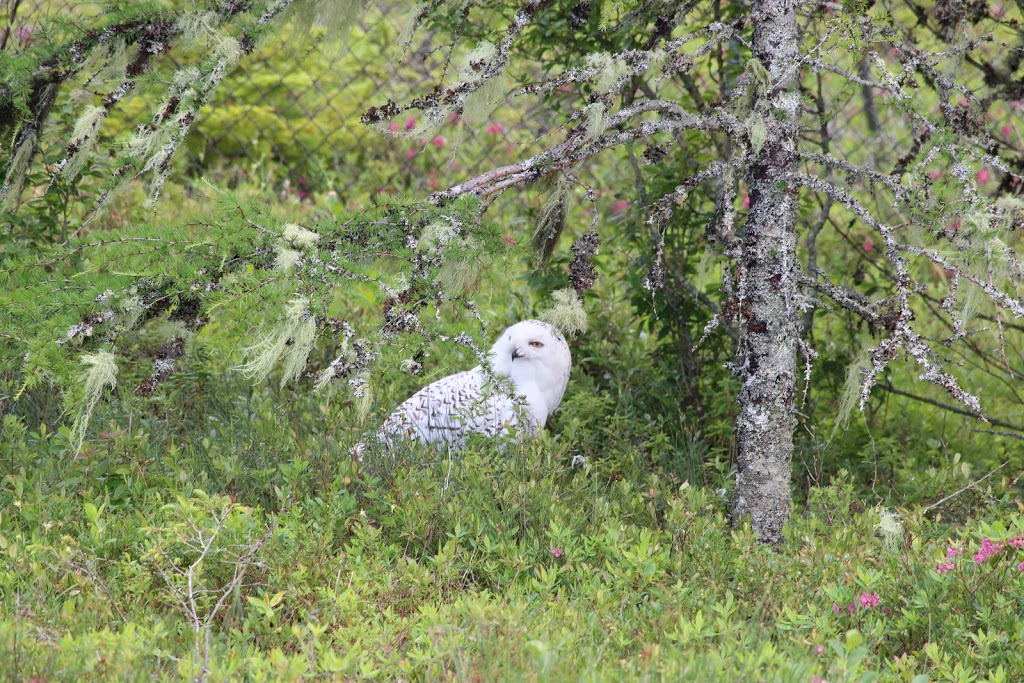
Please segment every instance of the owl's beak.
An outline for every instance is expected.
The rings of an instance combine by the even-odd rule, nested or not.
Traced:
[[[517,347],[515,348],[514,348],[511,356],[513,361],[524,356],[520,351],[518,347]]]

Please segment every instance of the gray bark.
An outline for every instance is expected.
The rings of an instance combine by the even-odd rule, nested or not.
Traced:
[[[771,77],[771,86],[756,99],[755,108],[767,124],[768,140],[754,156],[747,175],[750,205],[740,268],[740,315],[743,333],[735,369],[743,384],[738,399],[740,410],[735,429],[738,471],[733,503],[733,523],[740,523],[748,517],[761,542],[776,544],[782,542],[782,528],[789,518],[792,450],[795,425],[796,354],[799,340],[801,307],[796,249],[797,186],[790,179],[796,168],[799,99],[796,87],[798,48],[795,0],[752,0],[751,7],[754,19],[753,54],[766,68]]]

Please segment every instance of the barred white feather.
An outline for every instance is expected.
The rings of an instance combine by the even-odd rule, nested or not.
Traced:
[[[571,364],[570,350],[562,334],[553,326],[537,320],[528,320],[516,324],[505,330],[490,351],[491,380],[482,366],[443,378],[422,389],[398,407],[381,426],[376,438],[383,446],[390,447],[403,440],[411,440],[440,447],[460,448],[471,434],[493,436],[514,431],[536,433],[560,404],[567,385]]]

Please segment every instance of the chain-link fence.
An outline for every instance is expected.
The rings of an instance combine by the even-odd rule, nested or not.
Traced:
[[[397,45],[401,25],[409,19],[407,7],[384,1],[373,3],[343,45],[318,31],[298,28],[293,21],[285,24],[234,69],[201,112],[179,161],[186,173],[240,181],[270,178],[281,191],[303,197],[312,192],[333,191],[346,196],[361,192],[429,192],[460,181],[481,170],[512,161],[538,149],[537,142],[551,128],[542,112],[499,108],[492,120],[470,127],[454,119],[425,138],[400,135],[421,125],[414,113],[389,123],[399,137],[366,127],[358,120],[364,111],[389,99],[400,102],[430,91],[441,77],[447,54],[430,43],[433,36],[419,36],[403,57]],[[9,3],[0,24],[8,51],[21,49],[44,36],[48,20],[87,19],[101,10],[98,3],[31,0]],[[156,97],[163,97],[155,82],[149,92],[141,84],[107,124],[126,136],[152,118]],[[189,46],[178,45],[154,60],[154,72],[167,74],[194,61]]]

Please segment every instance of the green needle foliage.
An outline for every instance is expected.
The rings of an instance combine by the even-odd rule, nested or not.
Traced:
[[[98,240],[88,235],[8,261],[0,275],[0,307],[10,312],[10,336],[0,358],[5,375],[22,377],[14,397],[42,385],[82,388],[67,394],[68,406],[77,416],[74,430],[80,447],[90,416],[104,388],[115,384],[119,353],[128,352],[140,337],[161,333],[168,342],[185,328],[189,337],[197,335],[229,352],[240,337],[251,340],[238,370],[258,382],[279,371],[281,386],[302,376],[317,343],[340,354],[321,375],[320,387],[333,379],[365,377],[383,352],[382,347],[402,333],[421,333],[429,340],[442,319],[452,321],[473,310],[466,299],[480,282],[478,270],[485,259],[503,257],[519,250],[506,242],[495,225],[482,221],[475,198],[460,199],[443,208],[390,197],[368,212],[344,213],[309,228],[275,218],[261,204],[224,194],[217,215],[176,225],[139,225],[126,232],[104,231]],[[367,325],[346,302],[367,295],[385,307],[385,316],[376,328]],[[80,380],[78,366],[88,362],[91,370]],[[356,340],[348,342],[354,327],[360,329]],[[154,379],[164,373],[159,366],[153,368]]]

